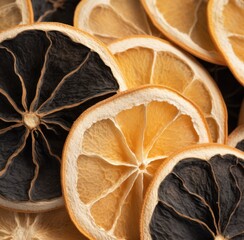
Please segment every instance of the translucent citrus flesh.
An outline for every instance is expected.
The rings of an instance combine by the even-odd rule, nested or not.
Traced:
[[[189,0],[184,1],[178,0],[174,1],[168,0],[155,0],[157,1],[149,0],[144,0],[143,3],[152,20],[165,35],[174,42],[185,49],[190,52],[194,55],[207,61],[220,64],[224,64],[224,61],[217,51],[212,41],[208,32],[208,28],[206,10],[208,1],[204,0],[203,1]]]
[[[203,112],[209,125],[214,143],[217,142],[219,137],[219,127],[216,121],[219,121],[212,114],[212,97],[209,92],[208,88],[202,79],[196,78],[195,74],[187,62],[170,52],[164,51],[156,51],[150,48],[138,47],[133,48],[120,52],[114,54],[120,65],[122,72],[125,77],[127,87],[132,88],[147,84],[160,84],[174,89],[178,91],[198,105]]]
[[[104,229],[118,238],[135,239],[139,239],[139,219],[143,198],[147,187],[156,170],[165,158],[174,151],[185,146],[199,142],[199,137],[189,116],[183,114],[174,106],[165,102],[152,101],[149,104],[136,106],[121,112],[111,119],[106,119],[98,121],[84,132],[82,144],[83,154],[78,157],[77,164],[78,179],[77,186],[80,200],[86,205],[95,221],[96,224]]]
[[[89,31],[93,33],[94,35],[107,44],[117,39],[127,36],[139,34],[160,35],[158,31],[152,25],[142,7],[139,0],[127,0],[121,1],[111,0],[106,2],[102,1],[91,9],[88,21],[88,25]],[[78,23],[76,23],[79,28],[84,29],[80,22],[78,17]],[[80,13],[80,18],[84,17],[83,13]],[[89,1],[83,4],[90,5]]]
[[[223,26],[226,32],[229,41],[232,46],[234,52],[237,57],[244,63],[244,30],[243,26],[244,18],[244,7],[243,2],[239,1],[242,6],[238,6],[238,1],[228,1],[228,3],[224,6],[223,13]]]

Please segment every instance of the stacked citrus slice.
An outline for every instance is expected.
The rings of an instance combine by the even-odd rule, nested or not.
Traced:
[[[243,27],[244,17],[244,4],[242,0],[225,0],[227,1],[219,0],[210,0],[208,6],[208,13],[209,29],[214,41],[219,49],[223,55],[226,62],[237,79],[244,86],[244,31]]]
[[[244,239],[243,211],[244,205],[244,189],[243,185],[244,179],[244,153],[235,149],[222,145],[208,144],[189,148],[183,150],[172,156],[161,166],[148,190],[145,200],[142,213],[141,232],[142,239],[160,239],[215,240],[222,240],[226,239],[239,240]]]
[[[176,90],[189,99],[196,103],[203,112],[210,129],[213,141],[225,144],[227,136],[227,115],[224,101],[218,88],[214,81],[203,67],[189,55],[181,51],[166,41],[154,37],[146,36],[136,36],[119,40],[109,45],[109,48],[116,58],[123,73],[125,78],[127,88],[132,88],[147,84],[158,84],[166,86]]]
[[[95,1],[91,0],[84,0],[76,7],[74,22],[74,26],[79,28],[90,33],[97,37],[105,43],[109,43],[114,40],[122,38],[127,36],[134,35],[143,34],[160,36],[161,35],[156,29],[148,18],[139,0],[125,0],[121,1],[111,0],[99,0]]]
[[[244,151],[244,125],[241,125],[236,128],[236,129],[232,131],[228,138],[228,145],[229,145],[236,148],[241,150]]]
[[[33,14],[30,0],[1,0],[0,3],[0,31],[2,31],[20,24],[25,24],[32,23],[33,21]]]
[[[169,0],[142,0],[143,5],[145,9],[151,18],[153,22],[163,33],[166,36],[172,41],[178,45],[185,49],[194,55],[206,61],[212,62],[218,64],[223,64],[225,63],[222,57],[215,48],[213,43],[210,37],[208,32],[207,19],[207,0],[179,0],[175,1]]]
[[[62,179],[65,201],[72,220],[81,231],[90,238],[97,239],[139,239],[139,221],[142,204],[145,192],[158,167],[172,152],[192,144],[212,141],[207,125],[200,111],[190,102],[172,90],[157,86],[144,86],[112,97],[90,108],[79,117],[70,130],[63,152]]]
[[[69,24],[69,25],[73,25],[73,21],[74,13],[76,7],[80,0],[31,0],[34,14],[34,20],[40,22],[59,22]]]
[[[48,212],[35,214],[36,213],[18,213],[3,209],[0,209],[0,238],[3,240],[52,240],[86,240],[75,227],[71,221],[65,208],[59,209]]]
[[[114,94],[119,90],[119,82],[123,90],[123,80],[112,56],[103,46],[90,36],[66,25],[58,24],[47,24],[43,23],[29,26],[23,26],[3,32],[0,36],[0,142],[1,149],[0,156],[0,205],[10,208],[25,211],[42,211],[57,207],[63,204],[61,196],[60,175],[60,163],[63,144],[73,122],[79,115],[84,110],[95,103]]]

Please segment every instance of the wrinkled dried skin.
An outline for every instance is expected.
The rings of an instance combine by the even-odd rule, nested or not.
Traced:
[[[54,199],[61,197],[60,176],[60,160],[64,141],[73,122],[83,111],[92,105],[114,94],[118,89],[118,85],[109,67],[105,65],[97,53],[92,51],[84,45],[74,42],[66,35],[57,31],[26,30],[12,39],[8,39],[0,43],[0,161],[0,197],[14,202],[35,202]]]
[[[73,17],[75,9],[80,0],[32,0],[32,4],[34,15],[34,20],[38,22],[59,22],[71,25],[73,25]]]
[[[150,224],[150,232],[152,239],[163,239],[167,240],[188,239],[202,239],[206,240],[223,239],[242,239],[244,230],[244,160],[229,154],[224,156],[216,155],[207,161],[195,158],[189,158],[181,160],[173,169],[171,173],[161,182],[158,192],[158,201],[153,213]]]

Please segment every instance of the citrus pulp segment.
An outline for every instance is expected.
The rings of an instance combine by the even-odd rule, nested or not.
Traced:
[[[212,62],[218,64],[226,64],[222,57],[215,48],[213,43],[210,37],[208,32],[206,12],[207,4],[207,0],[187,0],[183,1],[179,0],[175,1],[167,0],[141,0],[142,4],[154,23],[162,33],[172,41],[183,48],[188,51],[192,54],[206,61]]]
[[[215,82],[203,67],[195,60],[166,41],[154,37],[146,36],[138,36],[136,37],[124,38],[109,45],[109,49],[114,55],[118,61],[121,70],[124,75],[127,88],[131,88],[146,84],[158,84],[173,88],[192,101],[202,110],[210,128],[212,136],[213,142],[225,143],[227,136],[227,113],[225,104],[222,96]]]
[[[71,218],[81,232],[93,239],[139,239],[139,219],[144,193],[158,167],[172,152],[192,144],[212,141],[206,123],[200,111],[190,102],[174,91],[158,86],[145,86],[135,89],[120,93],[92,107],[85,112],[76,120],[71,129],[64,146],[62,161],[62,184],[65,201]]]
[[[29,24],[33,22],[33,14],[30,0],[1,0],[0,5],[0,31],[2,31],[20,24]]]
[[[0,205],[9,208],[25,211],[42,211],[57,207],[63,204],[61,196],[60,175],[60,163],[63,144],[73,122],[83,111],[95,103],[117,93],[118,89],[123,89],[123,80],[119,70],[110,52],[89,35],[63,24],[40,23],[28,26],[22,26],[0,33],[0,147],[6,151],[0,151]]]
[[[32,2],[32,6],[34,14],[34,20],[37,22],[59,22],[71,25],[73,25],[73,21],[74,13],[76,7],[80,0],[31,0]]]
[[[0,209],[0,237],[2,240],[6,240],[10,239],[15,240],[68,240],[87,240],[75,227],[71,221],[65,208],[59,209],[44,213],[20,213],[14,212],[4,209]]]
[[[75,13],[74,22],[74,26],[78,28],[88,32],[93,35],[97,37],[105,43],[107,44],[117,39],[132,35],[145,34],[158,36],[162,35],[156,29],[151,22],[147,16],[139,0],[125,0],[121,1],[111,0],[99,0],[95,1],[89,0],[85,0],[80,2],[76,9]]]
[[[228,0],[225,1],[221,0],[211,0],[208,4],[208,11],[207,13],[209,25],[209,30],[212,37],[230,69],[241,84],[244,85],[244,32],[243,28],[244,14],[244,5],[242,0],[234,0],[236,1]]]
[[[227,141],[228,145],[229,145],[238,149],[244,151],[244,125],[238,125],[240,126],[236,126],[238,127],[232,131],[228,138],[228,143]]]
[[[243,214],[244,200],[243,196],[244,192],[243,184],[244,178],[244,156],[243,152],[225,145],[217,144],[202,144],[184,149],[170,157],[160,167],[147,191],[143,206],[141,218],[141,239],[170,239],[207,240],[241,239],[244,237],[243,232]]]

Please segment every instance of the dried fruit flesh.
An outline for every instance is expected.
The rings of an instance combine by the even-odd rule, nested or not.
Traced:
[[[3,209],[0,209],[0,238],[3,240],[40,240],[79,240],[87,240],[75,227],[71,221],[65,208],[60,209],[44,213],[19,213]]]
[[[109,45],[109,48],[119,62],[119,65],[125,77],[127,88],[131,88],[147,84],[158,84],[172,88],[176,90],[196,104],[203,112],[210,129],[213,141],[220,143],[225,143],[227,136],[227,114],[225,104],[222,96],[214,81],[200,64],[192,58],[166,41],[154,37],[146,36],[141,36],[137,37],[133,37],[125,38],[117,41]]]
[[[207,15],[207,5],[208,1],[204,0],[183,0],[185,1],[178,0],[174,1],[168,0],[143,0],[142,3],[145,9],[153,22],[163,34],[176,44],[183,48],[192,54],[206,61],[218,64],[225,64],[225,61],[215,48],[213,43],[208,32]]]
[[[238,149],[244,151],[244,125],[241,125],[236,128],[236,129],[232,131],[228,138],[228,143],[227,141],[228,145],[229,145]]]
[[[97,37],[105,43],[108,44],[117,39],[132,35],[139,35],[143,34],[150,35],[161,36],[160,32],[155,28],[147,16],[139,0],[125,0],[121,1],[113,0],[100,0],[96,1],[90,0],[85,0],[80,2],[75,11],[74,26],[79,28],[92,34]]]
[[[74,124],[67,138],[63,153],[62,178],[65,201],[69,212],[77,227],[88,236],[95,239],[139,239],[139,218],[145,192],[159,165],[173,152],[191,144],[211,141],[207,125],[199,110],[179,94],[169,89],[151,85],[121,93],[90,108],[79,117]]]
[[[0,44],[0,144],[2,150],[0,154],[0,204],[7,207],[27,211],[36,211],[45,210],[62,205],[60,179],[60,164],[63,144],[73,122],[84,110],[95,103],[116,93],[120,87],[116,79],[121,79],[118,68],[109,53],[92,38],[81,32],[60,24],[37,24],[32,26],[26,26],[7,31],[1,35]]]
[[[188,239],[206,239],[210,240],[225,239],[242,239],[244,230],[243,224],[244,194],[244,190],[243,186],[244,180],[244,154],[240,151],[236,150],[225,145],[206,144],[193,147],[183,150],[168,159],[166,163],[161,167],[148,190],[143,209],[141,230],[143,239],[163,239],[167,240]]]
[[[58,22],[73,25],[73,21],[74,13],[76,7],[80,1],[81,0],[32,0],[32,6],[34,14],[34,20],[37,22]]]
[[[0,5],[0,31],[2,31],[20,24],[28,24],[33,22],[33,12],[32,12],[30,0],[1,0]]]

